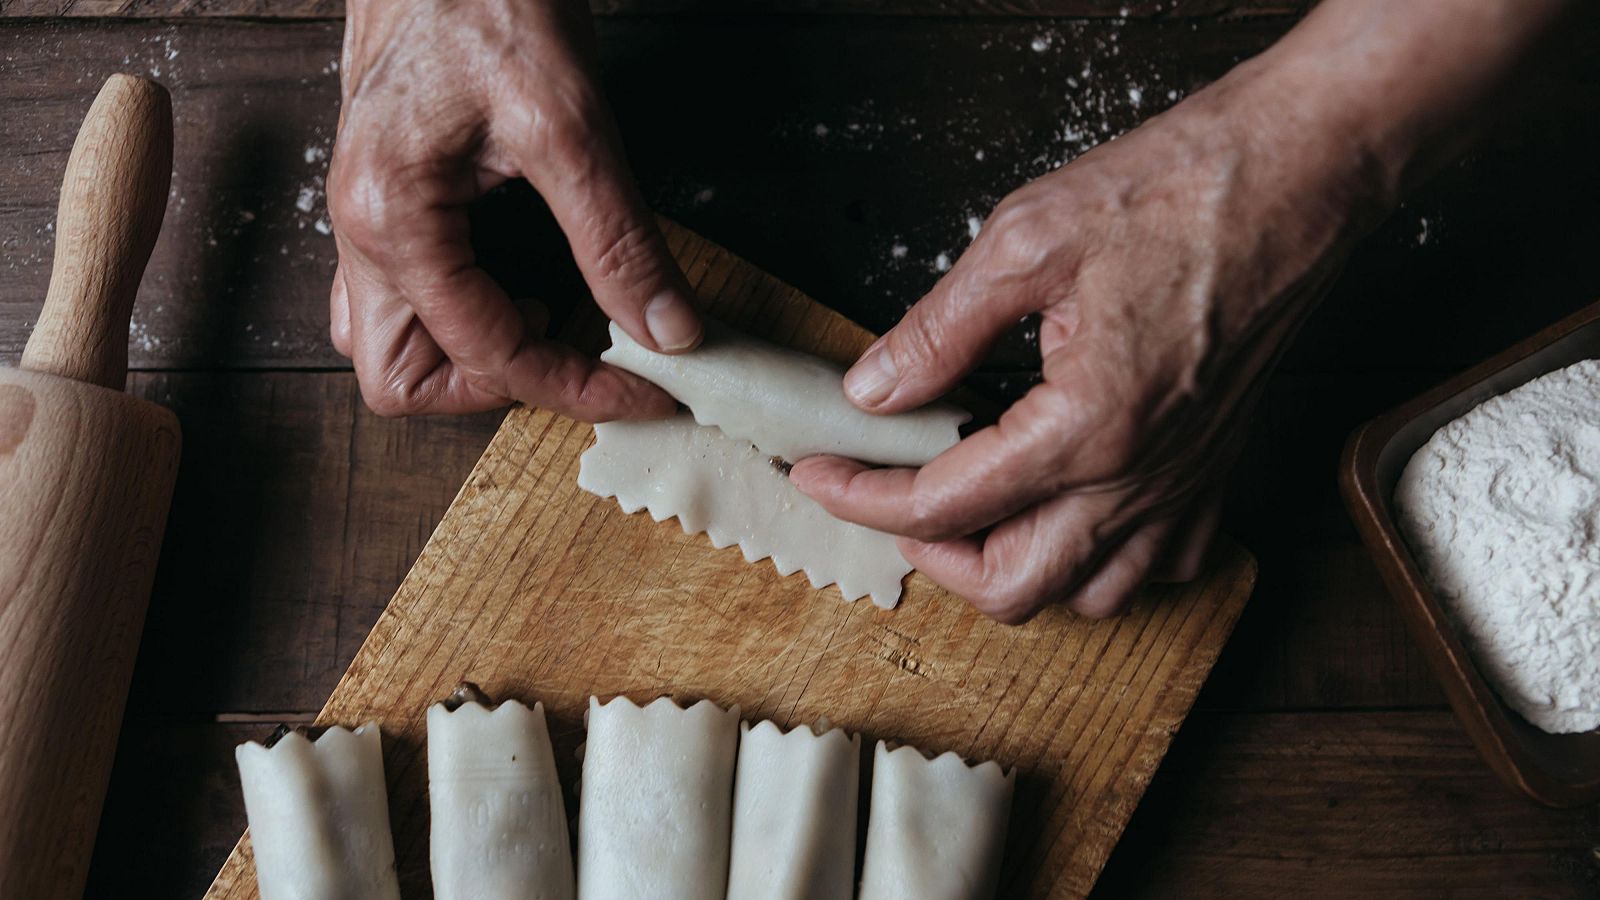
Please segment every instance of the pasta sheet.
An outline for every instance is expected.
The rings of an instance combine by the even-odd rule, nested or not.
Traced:
[[[834,454],[882,465],[921,466],[959,441],[959,426],[969,418],[965,412],[942,403],[887,417],[861,411],[846,398],[842,388],[843,370],[827,361],[744,335],[708,320],[702,345],[692,352],[671,356],[646,349],[613,323],[610,328],[612,347],[602,354],[602,360],[652,381],[690,408],[697,421],[755,445],[762,453],[791,462],[813,455]]]
[[[541,703],[531,709],[513,700],[491,709],[472,701],[451,710],[443,703],[433,705],[427,712],[429,793],[431,813],[430,858],[435,898],[446,900],[571,900],[575,892],[565,809]]]
[[[595,425],[596,443],[581,458],[578,486],[599,496],[616,497],[625,513],[647,509],[657,522],[676,516],[685,533],[706,532],[715,548],[738,544],[747,562],[770,558],[782,576],[802,569],[814,588],[836,583],[847,601],[869,594],[876,605],[892,608],[901,593],[901,581],[912,568],[902,557],[892,536],[834,518],[797,489],[776,465],[747,441],[730,439],[715,428],[698,425],[691,415],[681,414],[671,419],[639,422],[614,422]]]
[[[621,696],[604,705],[591,697],[581,785],[578,854],[578,893],[581,900],[697,900],[723,896],[728,872],[732,786],[739,730],[738,708],[726,711],[705,700],[683,710],[665,696],[641,708]]]
[[[352,731],[333,726],[314,742],[297,732],[286,733],[271,749],[252,741],[238,746],[236,753],[253,848],[261,900],[337,900],[354,897],[395,900],[399,897],[378,726],[371,722]]]
[[[995,895],[1014,784],[1015,771],[1004,773],[995,761],[969,767],[957,754],[947,752],[930,761],[913,747],[903,746],[891,751],[880,740],[875,752],[864,866],[859,900],[901,900],[912,896],[924,900],[987,900]]]
[[[770,720],[751,726],[744,722],[736,772],[728,900],[834,900],[853,896],[856,840],[860,739],[836,728],[819,735],[803,725],[785,734]]]

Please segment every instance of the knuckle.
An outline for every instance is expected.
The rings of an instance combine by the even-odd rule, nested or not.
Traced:
[[[513,396],[512,380],[521,387],[515,399],[541,407],[557,409],[570,414],[582,410],[591,410],[605,407],[604,385],[591,376],[591,369],[579,358],[541,353],[516,353],[504,368],[468,374],[468,378],[481,390],[500,396],[509,397]]]
[[[1004,258],[1020,260],[1030,259],[1038,253],[1042,231],[1053,231],[1041,228],[1043,213],[1040,202],[1025,190],[1009,197],[996,208],[984,230],[990,234],[989,246],[991,251]]]
[[[992,253],[1014,266],[1028,264],[1040,254],[1041,238],[1038,229],[1034,226],[1032,213],[1019,213],[1013,218],[1003,223],[996,231],[992,246]]]
[[[1108,395],[1097,391],[1037,389],[1000,417],[1003,425],[1042,440],[1046,435],[1035,429],[1045,429],[1078,449],[1072,456],[1068,483],[1101,483],[1118,481],[1128,474],[1144,441],[1144,430],[1138,418]]]
[[[939,354],[939,348],[947,344],[945,337],[947,329],[937,314],[931,310],[919,310],[906,318],[890,335],[886,347],[897,368],[904,371],[937,358]]]
[[[409,394],[402,392],[398,392],[387,386],[372,387],[363,381],[361,388],[363,400],[370,410],[378,416],[386,418],[396,418],[411,415],[420,411]]]
[[[382,236],[397,222],[410,217],[400,212],[401,199],[392,179],[377,164],[368,162],[335,163],[330,174],[328,184],[328,209],[330,218],[341,235],[359,246],[383,246]]]
[[[1063,210],[1059,199],[1043,196],[1035,188],[1024,188],[1001,203],[984,226],[978,240],[987,264],[988,276],[994,283],[1031,286],[1039,289],[1073,277],[1080,264],[1081,226],[1076,223],[1076,217]]]
[[[382,418],[396,418],[426,413],[431,405],[431,398],[423,385],[392,369],[382,374],[374,375],[372,366],[358,367],[358,382],[363,400],[370,410]]]
[[[1098,592],[1088,596],[1082,596],[1072,601],[1069,606],[1075,613],[1089,619],[1101,620],[1111,618],[1119,613],[1128,599],[1124,594],[1112,592]]]
[[[654,269],[654,237],[650,228],[643,223],[636,222],[628,224],[603,221],[597,229],[604,236],[595,243],[599,250],[593,262],[595,273],[602,281],[631,283],[649,275]]]
[[[924,542],[935,542],[949,540],[962,535],[953,523],[953,515],[948,503],[937,496],[924,491],[914,490],[910,496],[906,512],[908,535]]]
[[[1166,573],[1166,580],[1177,583],[1184,583],[1192,581],[1198,577],[1201,567],[1199,555],[1191,555],[1181,560]]]
[[[1034,616],[1047,600],[1043,587],[1034,583],[1031,577],[1018,573],[1008,573],[992,577],[976,595],[968,598],[979,611],[1003,624],[1014,625],[1023,624]]]
[[[1030,620],[1037,611],[1039,604],[1036,600],[1001,591],[987,593],[971,601],[976,608],[991,619],[1007,625],[1021,625]]]

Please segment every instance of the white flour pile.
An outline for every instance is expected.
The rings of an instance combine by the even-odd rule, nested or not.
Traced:
[[[1484,403],[1440,429],[1409,461],[1395,493],[1400,525],[1426,577],[1463,632],[1474,659],[1508,704],[1539,728],[1556,733],[1582,732],[1600,727],[1600,360],[1588,360],[1546,375]]]

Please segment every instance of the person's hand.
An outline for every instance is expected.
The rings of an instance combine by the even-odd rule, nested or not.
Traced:
[[[524,316],[497,283],[475,264],[468,233],[467,204],[497,185],[518,175],[528,179],[548,203],[600,308],[643,345],[670,353],[692,348],[702,335],[687,287],[628,171],[614,123],[597,86],[589,8],[579,0],[350,0],[341,74],[344,100],[328,183],[329,207],[338,243],[339,263],[331,293],[331,336],[336,349],[353,360],[366,403],[381,415],[470,412],[521,401],[590,421],[670,415],[675,405],[669,396],[647,382],[543,338],[543,315]]]
[[[1259,83],[1248,68],[1149,123],[1007,196],[950,273],[859,360],[845,378],[849,398],[867,410],[889,414],[923,405],[945,393],[979,363],[994,340],[1029,314],[1038,314],[1043,380],[998,419],[920,469],[876,469],[836,457],[812,457],[793,466],[792,481],[836,516],[897,535],[908,562],[998,620],[1020,623],[1053,601],[1090,616],[1111,615],[1148,578],[1193,578],[1216,526],[1222,476],[1235,458],[1246,418],[1264,375],[1334,272],[1348,242],[1384,194],[1348,137],[1295,119],[1291,85]]]

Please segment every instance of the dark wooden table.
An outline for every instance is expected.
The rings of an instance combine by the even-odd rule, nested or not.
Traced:
[[[230,750],[281,721],[307,721],[319,707],[496,426],[499,416],[390,421],[365,411],[348,366],[326,342],[326,286],[334,264],[322,183],[337,110],[338,4],[204,0],[69,3],[0,1],[0,364],[16,362],[47,282],[56,187],[77,125],[102,78],[115,70],[150,74],[174,89],[178,166],[166,226],[133,322],[131,390],[176,409],[186,433],[183,467],[97,851],[90,896],[196,896],[245,824]],[[1340,895],[1374,891],[1420,896],[1600,897],[1600,811],[1541,809],[1496,783],[1456,724],[1339,509],[1332,472],[1342,438],[1354,424],[1600,294],[1600,29],[1589,21],[1547,55],[1522,101],[1476,153],[1438,178],[1357,251],[1337,289],[1289,354],[1255,423],[1253,444],[1233,480],[1229,527],[1262,561],[1258,594],[1103,877],[1104,897]],[[758,3],[600,1],[606,80],[647,195],[655,206],[877,330],[887,327],[967,242],[968,225],[1009,189],[1161,110],[1283,34],[1301,12],[1297,0],[1001,0],[764,0]],[[513,284],[553,250],[516,191],[488,203],[485,253]],[[1035,356],[1021,333],[998,349],[978,384],[1002,396],[1022,389]]]

